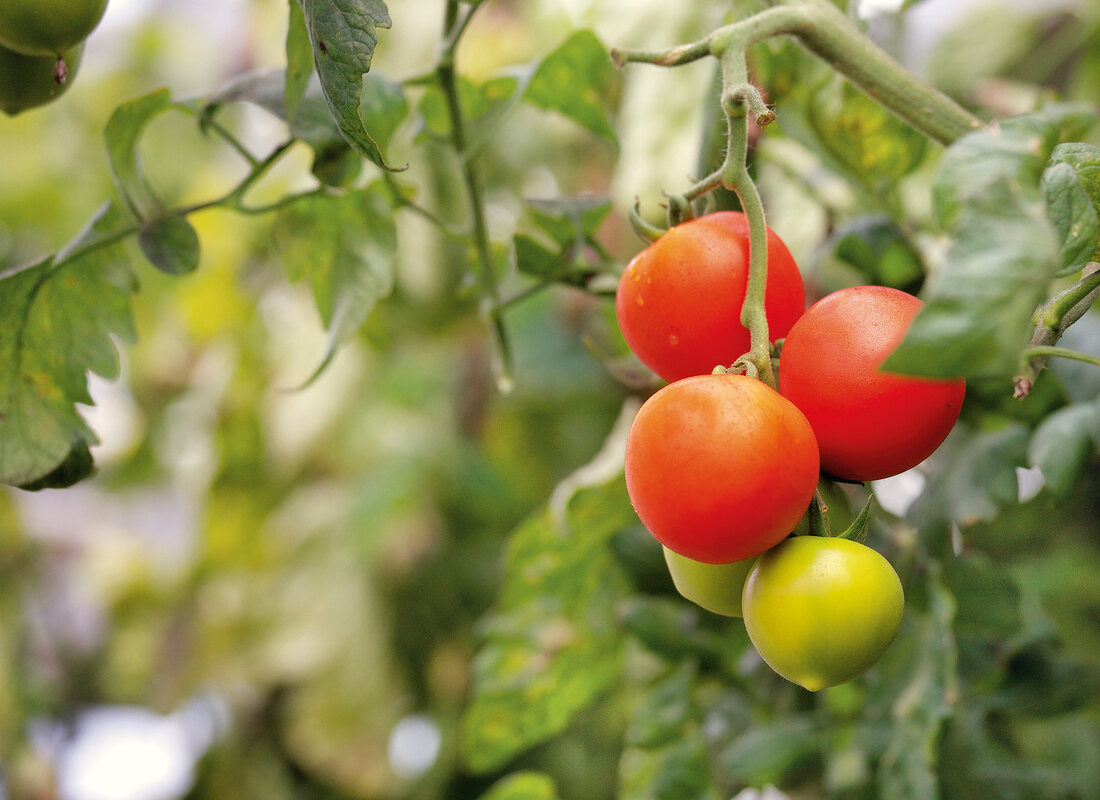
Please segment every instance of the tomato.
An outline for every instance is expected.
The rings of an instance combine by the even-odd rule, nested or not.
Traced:
[[[74,78],[80,63],[83,45],[79,45],[63,54],[68,70],[68,76],[64,84],[59,84],[54,77],[57,56],[27,56],[0,46],[0,110],[12,116],[28,109],[43,105],[56,99],[68,89]]]
[[[843,683],[863,673],[881,657],[899,630],[905,601],[900,580],[889,562],[873,549],[851,540],[811,536],[790,537],[758,558],[746,580],[742,598],[744,621],[750,638],[762,658],[781,676],[812,691]]]
[[[916,466],[938,448],[952,428],[961,410],[965,389],[964,380],[938,380],[881,372],[880,365],[899,343],[922,305],[920,299],[895,289],[878,286],[863,286],[836,291],[811,306],[790,330],[781,351],[778,382],[780,391],[806,415],[818,440],[822,470],[839,478],[862,481],[884,478]]]
[[[105,13],[108,0],[3,0],[0,4],[0,44],[26,55],[53,56],[55,59],[65,51],[82,42],[96,27]]]
[[[723,564],[755,556],[785,538],[806,511],[815,490],[819,472],[817,447],[809,424],[799,410],[764,383],[742,375],[722,374],[689,377],[663,387],[644,403],[629,429],[625,459],[626,481],[630,498],[643,524],[666,547],[687,558],[712,564]]]
[[[750,558],[726,564],[710,564],[693,560],[680,555],[664,546],[663,551],[668,568],[676,589],[684,598],[713,613],[733,617],[742,617],[742,592],[746,578],[755,561]]]
[[[716,365],[728,366],[749,350],[751,336],[739,320],[749,273],[749,226],[743,213],[726,211],[707,215],[671,228],[630,262],[620,279],[616,302],[618,321],[626,342],[642,362],[667,381],[710,373]],[[802,278],[792,256],[778,236],[769,228],[767,232],[768,271],[764,305],[771,339],[784,337],[806,307]]]

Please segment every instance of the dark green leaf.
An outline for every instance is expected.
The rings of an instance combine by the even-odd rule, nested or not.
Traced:
[[[552,779],[545,774],[531,771],[524,771],[511,774],[497,781],[488,791],[481,795],[480,800],[558,800],[558,794]]]
[[[630,749],[624,753],[620,763],[620,800],[719,800],[718,792],[714,786],[708,766],[706,748],[701,736],[695,730],[657,750]]]
[[[360,115],[364,75],[369,72],[373,55],[378,39],[378,28],[388,28],[391,23],[387,7],[379,0],[300,0],[313,52],[314,64],[330,111],[344,137],[361,155],[383,168],[389,168],[378,143],[366,129]]]
[[[56,468],[46,475],[32,482],[20,485],[18,488],[28,491],[39,491],[45,489],[60,489],[67,488],[90,477],[95,469],[93,458],[86,442],[81,440],[74,444],[69,454]]]
[[[974,433],[958,425],[937,456],[941,460],[941,466],[922,494],[914,503],[908,515],[923,528],[930,528],[942,523],[954,522],[965,527],[980,520],[993,520],[1003,507],[1017,502],[1019,494],[1016,467],[1026,465],[1028,430],[1022,423],[1015,423],[998,430]]]
[[[138,144],[144,128],[151,120],[171,107],[171,98],[168,90],[159,90],[138,99],[124,104],[113,112],[105,127],[105,135],[112,172],[118,191],[125,200],[132,214],[140,221],[157,215],[162,210],[161,205],[146,180],[140,166]]]
[[[955,630],[958,635],[986,639],[1007,638],[1019,633],[1023,624],[1020,603],[1020,590],[1010,573],[994,565],[986,555],[974,552],[965,554],[948,562],[943,573],[944,583],[954,596],[957,606],[954,621]]]
[[[383,191],[377,185],[339,197],[323,194],[310,195],[280,212],[275,225],[275,243],[291,280],[309,279],[320,314],[329,332],[329,346],[316,375],[328,364],[338,347],[358,330],[379,300],[388,296],[393,287],[396,234],[391,207]]]
[[[739,781],[755,785],[782,783],[786,779],[821,757],[822,740],[811,719],[806,716],[792,714],[752,725],[726,745],[717,756],[717,761],[722,772]]]
[[[696,679],[697,671],[692,660],[685,660],[666,677],[645,688],[626,734],[627,745],[647,749],[659,748],[681,738],[690,724],[699,717],[699,709],[692,696],[692,688]]]
[[[677,662],[688,656],[696,657],[730,670],[747,643],[747,635],[736,636],[720,633],[701,627],[699,609],[693,605],[671,599],[634,596],[623,604],[623,623],[648,649],[670,661]]]
[[[927,139],[880,104],[854,87],[846,80],[838,76],[827,85],[815,92],[809,117],[819,139],[831,156],[847,169],[860,182],[871,187],[890,186],[917,167],[923,158]]]
[[[1062,258],[1058,275],[1069,275],[1081,269],[1094,258],[1100,237],[1100,222],[1092,202],[1079,180],[1077,174],[1068,163],[1055,163],[1045,171],[1042,178],[1041,189],[1048,213],[1059,235]]]
[[[293,125],[311,77],[314,73],[312,49],[303,11],[298,0],[289,0],[289,23],[285,49],[287,58],[287,66],[285,74],[284,107],[287,120]]]
[[[485,644],[474,660],[474,695],[463,720],[463,754],[471,769],[481,772],[497,768],[522,751],[562,731],[577,712],[586,707],[619,679],[623,641],[614,616],[615,603],[629,590],[608,545],[612,535],[635,521],[622,478],[600,488],[580,490],[569,502],[564,520],[545,510],[526,520],[511,536],[507,550],[504,582],[495,611],[482,620]]]
[[[91,404],[87,388],[87,371],[111,378],[118,374],[118,355],[109,333],[131,341],[134,335],[130,312],[130,295],[136,287],[120,244],[81,253],[81,243],[94,241],[119,228],[118,214],[107,206],[67,249],[69,261],[48,260],[0,275],[0,482],[16,485],[29,485],[48,475],[73,477],[81,471],[81,447],[98,441],[73,404]]]
[[[940,796],[936,771],[938,743],[943,726],[953,713],[952,706],[958,694],[957,677],[957,654],[952,629],[955,612],[954,599],[934,571],[928,582],[928,612],[920,623],[920,644],[915,662],[911,661],[908,682],[892,704],[890,740],[878,767],[879,796],[912,800],[937,800]]]
[[[194,229],[184,217],[171,216],[155,220],[142,226],[138,234],[138,243],[143,253],[156,268],[168,274],[179,275],[188,273],[199,267],[200,245],[198,237]]]
[[[593,237],[611,209],[611,200],[600,195],[549,200],[539,199],[529,199],[528,203],[534,222],[564,248]]]
[[[544,247],[531,237],[521,234],[514,236],[514,242],[517,266],[520,272],[539,278],[552,278],[563,272],[567,265],[559,254],[552,252]]]
[[[1028,459],[1031,466],[1037,467],[1042,471],[1046,486],[1056,498],[1063,499],[1071,493],[1086,467],[1094,451],[1093,436],[1100,427],[1100,408],[1094,403],[1076,403],[1062,408],[1045,418],[1032,435],[1028,449]]]
[[[857,219],[839,229],[830,240],[833,258],[857,270],[864,282],[886,285],[905,290],[916,290],[924,277],[924,268],[918,255],[904,239],[894,223],[886,217],[875,216]]]
[[[576,33],[543,60],[527,85],[523,98],[540,107],[560,112],[599,136],[612,142],[616,139],[604,109],[604,99],[609,93],[616,76],[606,48],[591,31],[582,30]]]
[[[1053,166],[1064,165],[1071,167],[1078,183],[1090,202],[1096,217],[1100,217],[1100,148],[1086,143],[1075,142],[1059,145],[1054,149],[1051,160]],[[1096,241],[1091,260],[1100,260],[1100,241]],[[1084,225],[1088,227],[1088,216],[1084,215]]]

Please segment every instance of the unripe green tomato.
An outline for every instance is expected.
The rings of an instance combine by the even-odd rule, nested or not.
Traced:
[[[745,583],[742,601],[746,629],[760,656],[781,676],[812,691],[843,683],[863,673],[881,657],[898,632],[904,607],[903,589],[896,573],[887,560],[871,548],[851,540],[811,536],[799,536],[787,539],[758,558]]]
[[[72,83],[80,63],[83,49],[82,43],[63,54],[68,74],[64,83],[58,83],[54,76],[57,56],[27,56],[0,46],[0,109],[11,117],[25,110],[49,103],[61,96]]]
[[[663,546],[665,559],[676,589],[684,598],[713,613],[733,617],[742,617],[742,592],[746,578],[753,565],[755,559],[751,558],[724,564],[712,564],[696,561],[680,555]]]
[[[107,8],[107,0],[0,0],[0,44],[25,55],[56,56],[84,41],[99,23]]]

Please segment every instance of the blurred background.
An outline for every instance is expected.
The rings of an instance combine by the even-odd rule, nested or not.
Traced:
[[[506,534],[549,497],[557,484],[596,455],[631,392],[602,362],[622,351],[609,301],[555,287],[512,307],[505,318],[516,356],[515,390],[503,396],[494,384],[464,250],[412,214],[400,214],[397,289],[314,384],[297,391],[325,352],[326,335],[307,286],[287,282],[273,251],[271,220],[211,211],[191,217],[203,244],[201,268],[182,279],[159,274],[138,257],[137,344],[120,343],[122,378],[90,380],[96,405],[82,410],[99,437],[96,478],[67,490],[0,491],[0,797],[72,800],[173,800],[177,798],[477,798],[500,774],[469,771],[460,755],[459,734],[482,617],[498,596]],[[177,97],[202,96],[243,71],[285,64],[286,0],[111,0],[105,19],[89,41],[81,73],[66,98],[0,123],[0,271],[61,247],[113,192],[101,131],[115,106],[163,86]],[[599,238],[620,266],[640,248],[624,219],[636,195],[649,215],[659,214],[660,191],[681,188],[697,169],[713,106],[712,66],[701,62],[672,72],[633,66],[606,99],[620,140],[615,146],[538,109],[517,108],[497,130],[483,160],[493,239],[506,242],[524,221],[524,198],[607,194],[615,204]],[[962,101],[996,115],[1028,110],[1049,89],[1093,104],[1100,100],[1100,9],[1085,0],[998,3],[925,0],[900,19],[886,1],[857,7],[880,43]],[[1100,542],[1094,463],[1073,494],[1055,499],[1034,474],[1019,481],[1021,503],[975,521],[968,539],[1025,575],[1069,650],[1085,664],[1100,666]],[[752,4],[600,0],[486,0],[458,52],[459,71],[478,82],[546,55],[578,27],[593,28],[605,44],[655,48],[697,38]],[[781,130],[760,145],[755,164],[773,225],[803,265],[812,298],[859,278],[827,245],[830,235],[884,192],[837,175],[834,142],[809,146],[779,108]],[[565,800],[634,796],[618,783],[626,705],[618,695],[578,716],[565,733],[510,764],[549,772]],[[244,172],[231,150],[171,113],[154,120],[141,147],[154,185],[173,204],[202,202],[233,186]],[[373,70],[401,81],[433,67],[444,10],[439,0],[394,0],[392,29],[381,34]],[[389,154],[443,217],[462,223],[465,200],[450,164],[419,144],[416,112],[395,135]],[[1040,749],[1074,738],[1073,783],[1056,797],[1097,797],[1100,755],[1095,697],[1068,723],[1035,739]],[[286,136],[281,122],[243,105],[231,111],[234,128],[261,152]],[[927,219],[929,176],[918,150],[912,174],[887,194],[912,217]],[[255,191],[258,200],[313,185],[304,146]],[[1066,400],[1066,384],[1088,393],[1097,381],[1065,367],[1036,412],[997,411],[1029,424]],[[896,527],[926,479],[917,473],[879,488]],[[638,591],[672,598],[668,579],[624,543]],[[777,98],[789,76],[779,46],[762,53],[758,70]],[[879,281],[919,289],[921,266],[903,258]],[[837,792],[798,778],[790,797],[839,796]],[[979,394],[970,424],[991,420],[999,401]],[[1077,335],[1095,344],[1100,326],[1086,318]],[[786,776],[772,768],[731,787]],[[795,775],[821,773],[794,759]]]

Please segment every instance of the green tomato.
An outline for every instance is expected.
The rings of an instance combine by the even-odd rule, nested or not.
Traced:
[[[51,56],[55,58],[84,40],[100,22],[106,10],[107,0],[1,0],[0,5],[0,45],[26,55]]]
[[[678,592],[686,599],[707,610],[717,614],[734,617],[742,617],[742,592],[745,581],[755,559],[751,558],[724,564],[713,564],[696,561],[680,555],[664,546],[664,555],[671,577]]]
[[[68,73],[64,83],[59,83],[54,74],[58,60],[56,56],[27,56],[0,46],[0,109],[12,117],[22,111],[49,103],[63,94],[72,83],[80,63],[83,49],[82,43],[63,54]]]
[[[901,582],[889,562],[873,549],[853,541],[836,538],[801,536],[787,539],[758,558],[745,583],[742,601],[746,629],[757,651],[777,674],[812,691],[843,683],[863,673],[880,658],[897,633],[905,604]]]

